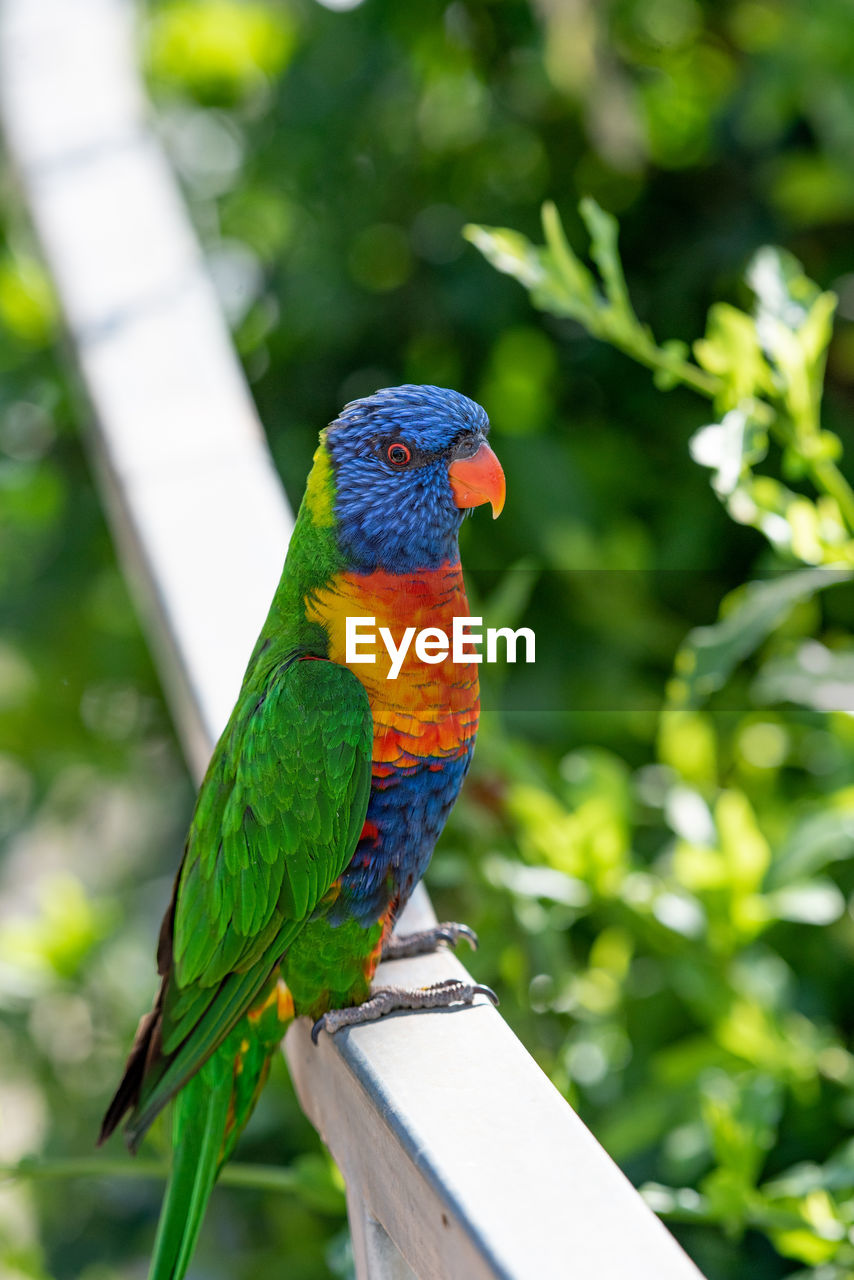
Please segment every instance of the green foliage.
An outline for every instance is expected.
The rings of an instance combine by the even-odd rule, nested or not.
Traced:
[[[160,130],[179,173],[289,494],[299,500],[318,429],[349,398],[406,379],[459,386],[485,403],[508,478],[508,506],[499,522],[470,520],[463,529],[472,596],[491,625],[534,625],[541,654],[528,685],[494,680],[471,778],[428,877],[441,916],[468,920],[481,935],[473,970],[500,991],[503,1011],[539,1061],[713,1280],[848,1280],[854,1198],[852,1028],[854,773],[852,509],[843,448],[852,453],[854,42],[849,0],[516,0],[363,4],[339,14],[310,0],[162,0],[144,8],[141,37]],[[0,1196],[0,1268],[6,1276],[104,1279],[143,1272],[160,1200],[167,1131],[153,1133],[138,1179],[119,1146],[95,1156],[91,1143],[138,1018],[154,993],[153,944],[189,818],[192,793],[80,447],[81,409],[55,348],[56,304],[16,201],[0,188],[0,973],[0,1161],[27,1168]],[[286,1266],[294,1279],[349,1273],[341,1188],[279,1070],[213,1202],[197,1264],[210,1277],[256,1276]],[[464,223],[523,229],[472,233],[494,261],[522,281],[543,313],[464,245]],[[546,197],[544,244],[534,244],[535,209]],[[588,236],[592,261],[571,249]]]
[[[841,455],[840,438],[820,426],[820,410],[827,350],[831,339],[836,297],[818,290],[792,255],[768,247],[756,252],[746,276],[757,298],[753,316],[721,302],[709,310],[705,336],[692,344],[696,363],[687,359],[688,347],[678,340],[657,344],[649,327],[640,322],[631,303],[618,250],[616,220],[588,197],[581,201],[580,212],[590,236],[592,258],[600,272],[598,281],[570,248],[554,205],[543,205],[544,247],[536,247],[517,232],[471,225],[466,235],[496,269],[517,278],[529,291],[535,307],[574,319],[590,332],[654,371],[657,388],[666,390],[682,384],[712,399],[721,420],[698,431],[691,440],[692,457],[713,471],[712,485],[734,520],[760,529],[777,548],[808,564],[854,564],[854,492],[835,464]],[[810,478],[822,494],[816,502],[790,490],[772,476],[755,474],[753,467],[767,457],[769,433],[784,448],[783,473],[790,479]]]
[[[38,261],[23,252],[0,261],[0,320],[10,335],[28,346],[43,346],[54,334],[57,316],[53,292],[43,269]]]
[[[548,896],[573,905],[576,926],[593,917],[587,981],[549,992],[546,1008],[619,1025],[597,1030],[579,1064],[579,1038],[570,1031],[566,1071],[580,1085],[603,1084],[610,1063],[601,1045],[629,1045],[632,985],[604,982],[595,958],[611,920],[619,919],[622,977],[634,962],[666,961],[673,993],[688,1017],[681,1046],[657,1051],[652,1062],[684,1061],[670,1082],[683,1088],[679,1119],[659,1105],[645,1126],[622,1122],[618,1104],[605,1123],[619,1159],[627,1160],[658,1138],[671,1168],[692,1170],[694,1187],[646,1186],[652,1207],[679,1222],[714,1224],[734,1240],[750,1229],[766,1234],[779,1253],[834,1276],[849,1275],[854,1260],[850,1237],[854,1208],[834,1149],[808,1187],[789,1170],[763,1184],[762,1171],[785,1143],[784,1118],[815,1108],[824,1093],[854,1086],[854,1059],[829,1021],[802,1013],[794,989],[805,973],[781,937],[769,947],[765,936],[785,923],[847,930],[845,893],[825,872],[829,863],[852,854],[852,790],[845,785],[826,798],[822,810],[786,815],[789,778],[778,771],[791,761],[792,724],[780,712],[772,718],[739,717],[735,735],[696,709],[725,687],[744,661],[763,647],[769,654],[750,691],[757,704],[793,703],[823,713],[854,713],[854,651],[847,636],[835,651],[808,637],[793,653],[785,630],[794,610],[824,589],[852,582],[852,571],[811,568],[745,584],[725,598],[718,623],[693,629],[678,650],[659,727],[657,771],[645,804],[660,811],[671,835],[650,847],[648,822],[632,812],[627,777],[616,761],[572,755],[561,769],[576,784],[564,798],[529,784],[512,788],[506,807],[524,857],[564,873],[577,885],[571,896],[552,885]],[[721,420],[696,432],[689,443],[692,458],[713,471],[712,486],[734,520],[760,529],[779,553],[814,566],[854,564],[854,495],[837,465],[842,453],[839,437],[821,429],[820,408],[836,298],[816,287],[791,254],[767,248],[755,253],[746,276],[757,300],[752,315],[721,302],[710,307],[705,337],[693,344],[696,365],[682,342],[659,345],[632,308],[618,251],[616,221],[588,198],[580,204],[599,278],[574,255],[552,204],[542,209],[546,245],[538,248],[517,233],[471,225],[465,233],[496,269],[520,280],[537,308],[578,321],[588,332],[653,370],[660,391],[683,385],[711,398]],[[768,456],[769,436],[782,447],[781,469],[788,479],[811,481],[822,494],[816,501],[753,469]],[[639,858],[634,842],[643,834],[647,852]],[[625,1105],[644,1106],[628,1088]],[[517,890],[529,882],[504,877]]]
[[[148,55],[151,74],[158,79],[185,87],[207,101],[231,103],[246,98],[264,86],[269,76],[280,73],[289,59],[294,41],[293,25],[286,10],[274,9],[264,3],[239,3],[234,0],[170,0],[160,7],[150,26],[148,41]]]
[[[777,576],[770,581],[750,583],[730,594],[723,602],[720,621],[712,626],[693,629],[689,634],[675,657],[675,677],[668,689],[670,699],[678,705],[695,705],[723,686],[738,664],[753,653],[789,615],[798,602],[811,599],[817,592],[841,583],[850,582],[854,574],[843,571],[822,571],[811,569]],[[780,691],[776,700],[804,701],[788,694],[794,687],[785,683],[786,659],[782,665],[778,662],[770,675],[765,670],[759,683],[772,693],[776,687]],[[820,696],[818,682],[808,681],[804,691],[807,698]],[[847,663],[848,655],[837,655],[837,662]]]

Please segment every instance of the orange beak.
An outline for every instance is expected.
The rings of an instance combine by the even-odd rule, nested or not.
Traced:
[[[503,470],[495,454],[484,441],[473,456],[455,459],[449,464],[448,472],[456,506],[463,509],[476,507],[488,501],[492,506],[494,520],[500,515],[505,501],[506,485]]]

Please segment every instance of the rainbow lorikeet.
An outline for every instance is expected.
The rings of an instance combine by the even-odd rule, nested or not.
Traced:
[[[125,1130],[131,1150],[173,1096],[173,1164],[155,1246],[151,1280],[180,1280],[187,1269],[214,1181],[250,1115],[289,1020],[303,1014],[315,1020],[314,1036],[394,1010],[468,1003],[487,988],[453,982],[411,993],[393,987],[371,994],[370,983],[381,956],[414,954],[471,933],[451,924],[403,939],[390,938],[393,923],[424,871],[469,767],[479,718],[477,666],[471,662],[424,665],[410,647],[395,680],[379,645],[375,663],[346,665],[346,617],[373,618],[399,641],[404,628],[436,627],[451,635],[453,617],[468,615],[458,550],[458,532],[466,511],[489,500],[497,516],[504,502],[504,472],[485,440],[489,421],[480,406],[456,392],[427,386],[402,386],[350,403],[321,435],[279,585],[246,672],[238,700],[203,780],[158,947],[159,992],[153,1009],[140,1023],[124,1075],[103,1121],[102,1142],[130,1111]]]

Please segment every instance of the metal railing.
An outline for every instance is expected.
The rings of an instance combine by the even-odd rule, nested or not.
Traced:
[[[236,695],[244,667],[278,578],[293,521],[173,176],[146,118],[147,106],[135,62],[134,9],[128,0],[0,0],[0,110],[8,147],[63,308],[67,329],[92,410],[91,449],[115,534],[138,597],[191,768],[199,778]],[[301,1103],[343,1170],[359,1280],[412,1276],[465,1280],[489,1277],[595,1280],[697,1280],[699,1273],[490,1005],[463,1010],[392,1017],[311,1043],[303,1020],[291,1027],[284,1046]],[[454,956],[441,954],[394,963],[394,980],[419,985],[466,973]],[[422,890],[404,916],[403,929],[419,927],[434,917]]]

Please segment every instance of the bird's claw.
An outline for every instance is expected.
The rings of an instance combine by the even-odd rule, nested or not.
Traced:
[[[442,943],[454,948],[461,939],[465,939],[473,950],[477,950],[478,940],[476,933],[467,925],[454,922],[444,922],[425,930],[400,936],[393,935],[387,940],[382,953],[382,960],[392,960],[433,953]]]
[[[344,1009],[331,1010],[321,1016],[312,1026],[311,1039],[316,1046],[321,1030],[332,1034],[346,1027],[373,1021],[389,1013],[402,1010],[438,1009],[457,1004],[471,1005],[476,995],[484,995],[496,1007],[499,1003],[498,995],[490,988],[482,984],[469,983],[452,978],[415,990],[393,987],[378,988],[364,1004]]]
[[[455,947],[460,940],[465,940],[473,951],[477,950],[479,943],[478,937],[474,930],[462,923],[449,922],[437,925],[437,939]]]
[[[316,1045],[318,1044],[320,1032],[325,1029],[327,1023],[327,1019],[329,1015],[325,1013],[318,1019],[314,1023],[311,1030],[311,1040]]]

